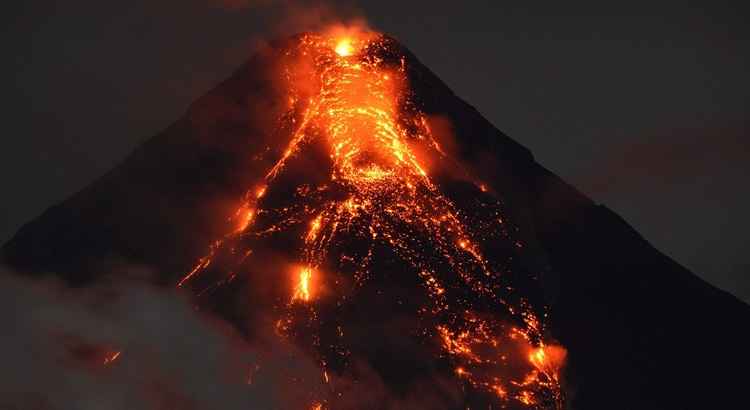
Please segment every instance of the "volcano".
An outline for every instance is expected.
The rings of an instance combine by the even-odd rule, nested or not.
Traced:
[[[3,263],[29,276],[55,275],[79,288],[99,281],[122,262],[153,267],[156,285],[181,287],[192,294],[197,308],[230,322],[248,340],[268,331],[302,349],[321,369],[314,388],[300,387],[302,408],[404,408],[408,396],[410,408],[660,409],[735,408],[744,401],[743,378],[735,376],[750,364],[742,346],[749,345],[750,306],[713,287],[655,249],[616,214],[589,199],[536,162],[528,150],[498,130],[455,94],[395,39],[365,30],[336,28],[317,34],[303,34],[271,43],[216,88],[197,100],[179,121],[144,143],[111,172],[26,225],[3,248]],[[364,382],[374,372],[390,394],[382,402],[362,402],[351,385]],[[111,359],[127,360],[127,350]]]

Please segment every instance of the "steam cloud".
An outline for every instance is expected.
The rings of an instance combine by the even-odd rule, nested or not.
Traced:
[[[290,368],[303,379],[308,375],[318,378],[318,372],[311,361],[299,355],[291,346],[275,343],[271,349],[260,340],[251,345],[223,322],[196,311],[186,296],[174,290],[159,289],[142,282],[110,282],[83,289],[72,289],[55,280],[31,281],[4,270],[0,275],[0,320],[10,325],[0,348],[0,409],[73,409],[77,410],[156,409],[180,408],[187,409],[214,409],[219,403],[222,409],[263,409],[295,407],[293,395],[279,387],[281,375]],[[102,361],[106,354],[121,350],[122,354],[117,360],[105,366]],[[250,369],[254,372],[253,384],[247,384]]]

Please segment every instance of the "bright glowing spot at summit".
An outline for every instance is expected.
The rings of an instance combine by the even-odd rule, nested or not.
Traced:
[[[354,50],[350,38],[346,38],[339,40],[335,48],[335,52],[340,56],[345,57],[352,55]]]

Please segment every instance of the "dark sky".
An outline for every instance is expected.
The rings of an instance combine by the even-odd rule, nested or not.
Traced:
[[[178,118],[190,102],[227,76],[248,57],[256,43],[270,34],[304,30],[319,17],[362,15],[373,27],[397,37],[460,96],[513,138],[530,148],[542,164],[624,217],[655,246],[712,283],[750,302],[750,250],[745,232],[750,231],[749,144],[750,63],[748,15],[744,8],[707,1],[705,7],[631,2],[615,7],[597,2],[576,3],[556,2],[527,4],[496,1],[394,1],[350,2],[292,12],[270,0],[133,0],[125,2],[29,0],[4,13],[2,30],[3,62],[2,87],[4,134],[0,148],[0,183],[4,194],[0,206],[0,242],[9,238],[20,225],[109,170],[134,147]]]

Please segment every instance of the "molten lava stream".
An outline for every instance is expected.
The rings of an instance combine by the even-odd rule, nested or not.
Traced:
[[[278,161],[269,169],[260,187],[249,190],[235,217],[237,229],[214,243],[206,256],[179,283],[180,287],[209,267],[215,255],[225,247],[243,242],[236,239],[251,235],[259,240],[308,223],[301,238],[298,264],[292,280],[285,316],[277,322],[285,335],[292,336],[295,322],[304,314],[307,322],[319,320],[315,305],[323,298],[337,298],[338,304],[351,303],[351,295],[337,294],[330,285],[324,297],[320,290],[330,276],[322,272],[343,261],[358,261],[354,280],[359,288],[367,286],[376,247],[390,248],[422,282],[431,302],[419,311],[427,325],[423,332],[427,344],[432,340],[442,356],[454,363],[456,380],[503,403],[543,408],[561,408],[563,400],[559,380],[565,350],[544,342],[543,325],[528,302],[518,294],[510,305],[501,262],[485,256],[482,247],[492,239],[488,233],[505,231],[499,214],[483,220],[480,231],[466,223],[467,216],[441,191],[415,153],[415,146],[436,157],[446,156],[429,129],[427,117],[410,106],[405,55],[395,60],[391,56],[401,53],[385,37],[365,32],[352,32],[345,35],[305,35],[290,54],[312,61],[312,69],[303,73],[310,78],[299,78],[291,68],[285,71],[294,109],[299,109],[297,127]],[[304,206],[275,209],[264,207],[264,196],[292,161],[312,145],[325,148],[332,164],[327,182],[296,191]],[[370,248],[362,255],[348,254],[344,236],[366,240]],[[284,215],[277,221],[257,230],[255,224],[261,215]],[[309,95],[296,86],[302,81],[316,85]],[[336,263],[328,258],[333,248],[342,253]],[[520,362],[512,366],[518,374],[512,374],[507,365],[510,359]],[[323,357],[323,374],[329,379]],[[502,321],[497,312],[507,312]],[[244,259],[252,250],[243,251]]]

